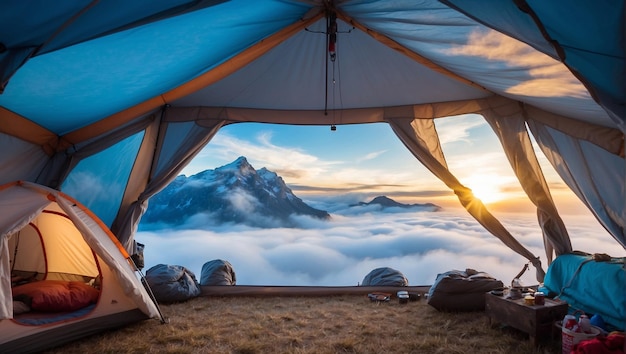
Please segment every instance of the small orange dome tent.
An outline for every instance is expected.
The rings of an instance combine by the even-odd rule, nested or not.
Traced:
[[[119,326],[159,315],[159,310],[135,273],[135,267],[126,251],[103,223],[81,204],[60,192],[28,182],[15,182],[0,187],[0,273],[0,353],[37,351],[57,345],[109,328]]]

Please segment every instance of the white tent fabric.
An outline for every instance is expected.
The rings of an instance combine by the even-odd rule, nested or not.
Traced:
[[[542,282],[545,274],[538,256],[534,255],[516,240],[505,228],[487,209],[480,199],[474,197],[471,190],[460,183],[448,170],[434,125],[432,120],[418,119],[414,120],[393,120],[390,124],[400,139],[415,156],[432,172],[454,191],[462,205],[479,223],[510,248],[526,258],[535,266],[537,274],[537,281]]]
[[[584,140],[573,137],[535,121],[528,121],[534,135],[539,142],[543,152],[557,170],[566,183],[593,212],[601,223],[622,246],[626,248],[626,203],[624,185],[624,159]]]
[[[223,125],[242,122],[330,125],[387,122],[398,132],[406,131],[404,143],[417,146],[417,138],[436,146],[436,138],[408,130],[408,125],[422,125],[421,119],[454,119],[455,114],[482,113],[499,137],[523,188],[537,207],[548,259],[572,249],[569,238],[554,206],[527,139],[525,124],[556,170],[620,245],[626,248],[626,162],[624,158],[625,113],[624,2],[614,0],[601,5],[579,1],[487,1],[461,0],[383,1],[268,0],[178,1],[169,3],[108,1],[53,4],[42,0],[26,7],[19,0],[0,4],[0,71],[3,91],[0,95],[0,148],[12,152],[0,157],[0,184],[19,179],[36,182],[71,193],[109,225],[124,246],[130,250],[136,226],[150,196],[161,190]],[[471,193],[445,169],[445,158],[419,153],[420,159],[437,161],[431,166],[458,194],[479,221],[527,259],[536,260],[495,219],[471,198]],[[95,179],[102,192],[81,193],[81,175]],[[585,27],[570,19],[582,19]]]
[[[529,198],[537,208],[538,220],[543,232],[546,255],[548,263],[552,261],[554,252],[558,255],[571,252],[572,248],[567,230],[557,210],[531,144],[530,138],[526,129],[522,111],[518,105],[509,105],[507,114],[503,114],[507,119],[499,119],[499,115],[493,114],[491,110],[483,110],[483,115],[492,127],[501,142],[513,169],[519,180],[524,182],[522,186]]]
[[[0,198],[0,207],[5,213],[0,222],[0,229],[2,232],[0,235],[0,258],[2,261],[0,264],[0,295],[0,319],[12,318],[13,313],[13,305],[10,299],[11,289],[10,258],[8,241],[9,236],[26,226],[50,202],[46,199],[43,199],[36,195],[30,195],[22,196],[19,190],[13,189],[5,190],[1,191],[5,198]]]

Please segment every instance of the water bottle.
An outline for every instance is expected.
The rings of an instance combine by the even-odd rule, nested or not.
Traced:
[[[562,323],[563,328],[565,328],[571,330],[575,327],[577,323],[576,320],[575,316],[569,314],[565,316]]]
[[[582,332],[587,333],[591,333],[591,325],[590,320],[588,316],[584,314],[580,315],[578,325],[578,326],[581,331]]]

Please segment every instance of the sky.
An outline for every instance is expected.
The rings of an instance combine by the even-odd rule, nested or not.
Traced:
[[[338,126],[337,131],[331,131],[328,126],[299,126],[251,123],[241,123],[223,127],[209,144],[182,172],[187,176],[230,163],[240,156],[245,156],[255,168],[265,167],[279,174],[298,196],[312,198],[322,195],[353,195],[358,198],[384,194],[401,201],[418,202],[424,201],[456,206],[458,201],[450,190],[418,161],[400,141],[386,123],[382,123]],[[497,138],[487,123],[480,116],[471,114],[435,121],[450,171],[494,210],[517,210],[532,211],[532,206],[523,193],[500,146]],[[539,151],[538,155],[555,199],[563,197],[567,201],[562,205],[568,212],[585,211],[581,203],[577,201],[569,202],[573,195]]]
[[[174,230],[140,231],[136,236],[137,241],[145,244],[145,270],[159,263],[185,266],[200,279],[202,264],[216,258],[232,263],[239,285],[304,285],[347,286],[359,284],[365,275],[375,268],[390,267],[402,272],[412,285],[431,285],[438,274],[450,270],[471,268],[488,273],[507,284],[528,261],[506,247],[468,215],[451,192],[412,156],[386,124],[342,125],[332,132],[328,126],[310,127],[244,123],[225,126],[182,172],[187,176],[228,164],[243,155],[256,170],[265,167],[281,176],[296,195],[312,206],[330,212],[331,221],[322,221],[305,217],[297,217],[300,228],[256,229],[241,225],[225,225],[221,227],[205,227],[196,219]],[[466,115],[436,121],[446,159],[453,174],[483,200],[489,209],[520,242],[547,265],[541,234],[532,204],[525,197],[491,128],[479,115]],[[574,249],[592,253],[607,253],[614,257],[626,256],[626,252],[599,224],[566,186],[539,152],[538,156],[558,209],[568,228]],[[384,195],[405,203],[434,203],[444,208],[438,212],[349,208],[354,202],[367,201],[378,195]],[[527,284],[537,284],[533,271],[527,271],[522,279]]]

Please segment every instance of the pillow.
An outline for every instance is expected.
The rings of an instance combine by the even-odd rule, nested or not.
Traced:
[[[33,310],[45,312],[55,312],[72,311],[77,310],[97,301],[99,294],[98,290],[84,283],[76,281],[44,280],[21,285],[13,288],[13,297],[24,295],[32,299],[31,307]]]

